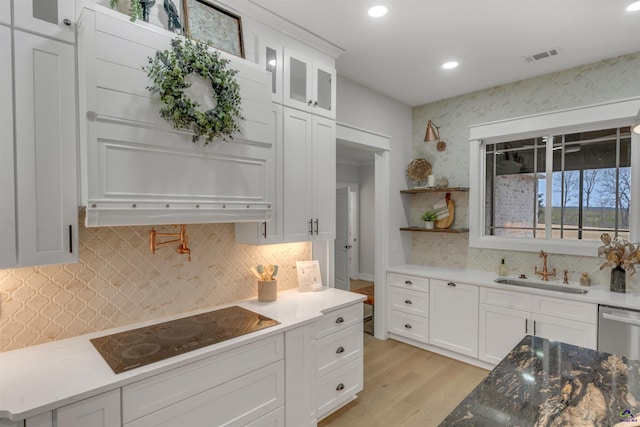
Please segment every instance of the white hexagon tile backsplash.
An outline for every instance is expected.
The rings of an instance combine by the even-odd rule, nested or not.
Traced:
[[[248,267],[258,264],[279,264],[278,290],[290,289],[297,286],[296,260],[310,260],[312,247],[307,242],[259,247],[235,243],[233,224],[199,224],[187,226],[192,257],[191,261],[176,252],[176,245],[159,248],[154,256],[149,252],[148,233],[150,227],[143,226],[129,227],[80,228],[80,263],[72,264],[0,270],[0,352],[93,332],[202,308],[210,307],[256,296],[257,284]],[[176,232],[170,227],[159,226],[157,231]]]

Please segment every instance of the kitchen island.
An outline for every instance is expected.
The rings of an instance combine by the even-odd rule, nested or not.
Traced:
[[[634,425],[635,415],[640,413],[640,361],[630,360],[623,357],[533,336],[527,334],[513,349],[489,374],[442,422],[441,426],[579,426],[597,426]]]

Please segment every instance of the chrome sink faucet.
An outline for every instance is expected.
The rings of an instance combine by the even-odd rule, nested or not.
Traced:
[[[548,254],[542,250],[541,250],[539,254],[539,258],[543,258],[543,269],[542,271],[538,271],[536,266],[534,266],[534,273],[541,276],[543,281],[548,281],[548,277],[550,276],[555,277],[556,273],[556,269],[554,268],[552,272],[549,272],[547,268],[547,260]]]

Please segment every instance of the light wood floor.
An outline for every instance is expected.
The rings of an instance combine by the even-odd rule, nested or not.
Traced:
[[[364,333],[364,390],[358,394],[358,398],[319,423],[318,427],[367,427],[371,426],[390,427],[414,427],[437,426],[480,381],[487,375],[489,371],[392,340],[378,340]]]
[[[374,284],[373,282],[367,281],[362,280],[350,279],[350,290],[352,291],[366,287]]]

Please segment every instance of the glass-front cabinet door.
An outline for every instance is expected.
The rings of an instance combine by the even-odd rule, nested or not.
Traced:
[[[284,92],[283,104],[329,118],[335,119],[336,71],[334,67],[323,64],[309,56],[285,49]]]
[[[267,71],[271,73],[271,83],[272,101],[281,104],[283,103],[283,92],[282,88],[283,84],[283,71],[284,67],[283,58],[283,47],[281,43],[277,43],[267,38],[260,38],[259,57],[259,64]]]
[[[330,118],[335,119],[336,115],[335,110],[336,100],[335,102],[336,92],[336,86],[335,82],[336,78],[336,69],[314,61],[313,75],[314,73],[314,113]]]
[[[36,33],[70,43],[74,43],[75,39],[75,0],[17,0],[13,2],[15,24],[17,28],[32,31]]]

